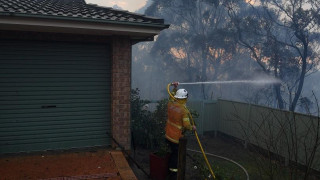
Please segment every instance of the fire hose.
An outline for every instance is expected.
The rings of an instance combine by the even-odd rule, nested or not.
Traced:
[[[228,161],[236,165],[242,169],[246,175],[247,179],[246,177],[246,180],[250,180],[249,175],[249,174],[245,168],[240,164],[233,160],[225,157],[210,153],[206,153],[206,155],[212,156],[218,158]],[[188,151],[198,153],[202,153],[202,152],[195,150],[191,149],[187,149]],[[192,158],[191,156],[188,157]]]
[[[215,179],[215,175],[208,160],[205,152],[204,151],[199,138],[198,135],[197,131],[195,130],[194,129],[194,133],[196,137],[197,141],[202,153],[204,158],[209,170],[211,175],[212,175],[213,179]],[[170,82],[167,86],[167,89],[168,93],[172,99],[173,98],[175,101],[176,99],[171,93],[169,88],[170,88],[171,83]],[[195,126],[195,123],[190,112],[188,112],[188,114],[191,120],[193,126]]]

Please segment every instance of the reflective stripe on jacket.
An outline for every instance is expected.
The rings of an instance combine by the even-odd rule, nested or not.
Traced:
[[[176,102],[169,101],[168,104],[168,117],[166,125],[166,135],[165,135],[168,140],[174,143],[179,143],[179,140],[182,136],[183,138],[183,132],[185,129],[192,130],[192,126],[191,126],[188,114],[189,111],[188,110],[183,104],[178,104],[180,103]]]

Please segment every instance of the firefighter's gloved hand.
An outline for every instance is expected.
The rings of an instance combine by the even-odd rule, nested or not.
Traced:
[[[193,125],[192,128],[193,131],[196,131],[197,130],[196,126]]]
[[[177,87],[179,84],[179,82],[173,82],[170,84],[174,86],[174,88],[178,88]]]

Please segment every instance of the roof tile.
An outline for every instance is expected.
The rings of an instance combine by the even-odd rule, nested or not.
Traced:
[[[0,0],[0,15],[5,15],[6,13],[24,15],[48,16],[52,16],[58,18],[75,18],[80,20],[83,19],[108,21],[112,20],[113,21],[128,22],[132,23],[133,22],[151,24],[162,24],[164,23],[163,19],[157,18],[153,18],[145,16],[140,14],[132,13],[127,11],[117,10],[111,8],[98,6],[92,4],[88,4],[83,0]]]

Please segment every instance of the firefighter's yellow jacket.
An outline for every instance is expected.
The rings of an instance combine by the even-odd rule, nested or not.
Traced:
[[[170,141],[174,143],[179,143],[179,139],[183,136],[183,132],[186,130],[192,130],[192,127],[190,123],[189,115],[189,111],[183,103],[179,103],[178,101],[174,101],[173,99],[170,99],[168,103],[168,117],[165,130],[166,132],[165,137]]]

